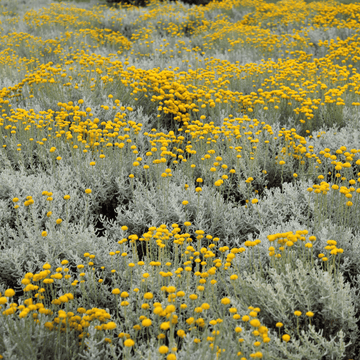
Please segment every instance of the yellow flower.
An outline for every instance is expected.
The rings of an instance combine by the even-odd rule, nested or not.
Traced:
[[[221,303],[225,305],[231,304],[229,303],[231,302],[230,299],[225,297],[226,298],[221,299]]]
[[[152,299],[153,298],[153,294],[150,292],[148,292],[144,294],[144,298],[147,299]]]
[[[305,314],[309,317],[313,317],[314,315],[314,313],[310,311],[309,311]]]
[[[260,327],[260,325],[261,325],[259,320],[255,319],[254,319],[250,321],[250,325],[253,325],[251,326],[258,328],[256,327]]]
[[[284,334],[282,337],[282,339],[286,342],[288,342],[290,340],[290,336],[288,334]]]
[[[87,194],[89,194],[93,191],[92,190],[88,188],[88,189],[85,190],[86,195]]]
[[[166,313],[169,314],[170,314],[176,311],[176,307],[173,305],[168,305],[165,310]]]
[[[46,322],[44,325],[47,329],[52,330],[54,326],[51,322]]]
[[[208,310],[210,307],[211,306],[207,303],[203,303],[201,306],[204,310]]]
[[[116,288],[112,290],[112,294],[118,295],[119,293],[120,295],[120,290],[117,288]]]
[[[142,322],[142,326],[147,327],[151,326],[152,325],[152,321],[149,319],[144,319]]]
[[[169,350],[170,349],[166,346],[160,346],[158,350],[160,354],[166,354]]]
[[[115,322],[110,322],[106,324],[104,324],[104,328],[107,330],[111,330],[115,329],[117,325],[116,324]]]
[[[47,233],[48,232],[44,231],[41,233],[42,237],[46,237],[47,235]]]
[[[124,345],[127,347],[131,347],[135,344],[133,340],[132,339],[128,339],[124,341]]]
[[[302,313],[299,311],[295,311],[294,314],[295,315],[299,317],[299,315],[300,317]]]
[[[168,330],[170,327],[170,322],[164,322],[160,325],[160,329],[163,330]]]
[[[5,297],[0,297],[0,305],[3,305],[7,303],[7,298]]]

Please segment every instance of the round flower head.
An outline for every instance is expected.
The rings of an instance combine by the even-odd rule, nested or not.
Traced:
[[[169,350],[170,349],[166,346],[160,346],[159,349],[159,353],[162,354],[166,354]]]
[[[7,298],[5,297],[0,297],[0,305],[3,305],[7,303]]]
[[[132,339],[128,339],[124,341],[124,345],[127,347],[131,347],[135,344],[133,340]]]
[[[15,291],[12,289],[7,289],[5,292],[5,297],[13,297],[15,295]]]
[[[286,342],[288,342],[290,340],[290,336],[288,334],[284,334],[282,337],[282,339]]]
[[[231,304],[229,303],[231,302],[230,299],[225,297],[226,298],[221,299],[221,303],[225,305]]]
[[[117,325],[116,324],[115,322],[110,322],[106,324],[105,323],[104,328],[107,330],[111,330],[115,329]]]
[[[153,298],[153,294],[150,292],[148,292],[144,294],[144,298],[147,299],[152,299]]]
[[[149,319],[144,319],[142,322],[142,326],[144,327],[148,327],[152,325],[152,321]]]

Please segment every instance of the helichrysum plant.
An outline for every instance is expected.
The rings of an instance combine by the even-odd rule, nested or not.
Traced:
[[[271,3],[261,0],[226,0],[199,6],[151,0],[138,7],[133,4],[106,5],[93,1],[41,2],[31,0],[23,4],[18,1],[0,1],[0,79],[0,334],[0,358],[5,359],[264,359],[355,359],[359,357],[359,242],[360,184],[358,40],[360,5],[353,3],[289,1]]]

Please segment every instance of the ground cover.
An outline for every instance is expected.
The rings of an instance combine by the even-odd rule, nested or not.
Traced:
[[[0,358],[7,359],[296,359],[357,359],[359,355],[359,272],[360,155],[359,76],[358,71],[360,3],[285,1],[271,3],[260,0],[227,0],[200,6],[151,1],[146,7],[122,6],[112,7],[96,1],[68,2],[0,0],[0,284]]]

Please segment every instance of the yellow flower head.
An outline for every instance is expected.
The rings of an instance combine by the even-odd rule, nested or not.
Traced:
[[[288,342],[290,340],[290,336],[288,334],[284,334],[282,337],[282,339],[286,342]]]
[[[226,298],[221,299],[221,303],[224,305],[226,305],[230,304],[231,300],[230,299],[225,297]]]
[[[11,289],[8,289],[6,290],[4,295],[6,296],[4,297],[13,297],[15,295],[15,291],[14,290],[10,288]]]
[[[124,345],[127,347],[132,347],[135,343],[132,339],[128,339],[124,341]]]
[[[164,346],[160,346],[158,350],[160,354],[166,354],[169,350],[169,348],[167,346],[163,345]]]
[[[144,298],[149,300],[150,299],[154,298],[153,297],[153,294],[150,292],[148,292],[144,294]]]
[[[116,324],[115,322],[110,322],[106,324],[104,324],[105,331],[106,330],[111,330],[115,329],[117,325]]]
[[[149,319],[144,319],[142,322],[142,326],[147,327],[151,326],[152,325],[152,321]]]

